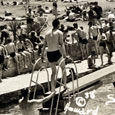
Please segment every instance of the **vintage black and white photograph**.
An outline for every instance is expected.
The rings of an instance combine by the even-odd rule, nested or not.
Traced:
[[[0,115],[115,115],[115,0],[0,0]]]

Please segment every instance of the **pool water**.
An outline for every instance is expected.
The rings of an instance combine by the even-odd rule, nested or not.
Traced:
[[[108,106],[107,107],[105,103],[108,101],[107,95],[112,94],[113,94],[114,98],[115,96],[115,88],[114,88],[112,83],[113,81],[113,77],[115,77],[115,74],[112,75],[108,76],[107,76],[101,80],[103,83],[103,85],[99,88],[96,90],[95,97],[95,99],[89,99],[85,108],[85,112],[86,111],[90,109],[96,109],[97,106],[99,106],[98,114],[96,115],[115,115],[115,103],[113,103]],[[8,104],[7,106],[1,107],[0,108],[0,114],[18,115],[22,115],[18,103],[14,103],[12,104]],[[35,107],[35,111],[36,115],[39,115],[38,107],[39,108],[43,107],[41,106],[43,105],[37,105],[36,103]],[[70,112],[72,113],[68,114],[69,115],[75,115],[77,114]],[[64,115],[63,113],[60,115]],[[76,105],[73,106],[76,107]]]

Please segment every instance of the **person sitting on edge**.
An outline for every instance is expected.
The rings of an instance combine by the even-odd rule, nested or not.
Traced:
[[[63,41],[63,34],[59,29],[60,23],[58,19],[54,19],[52,23],[53,29],[48,32],[45,37],[44,44],[41,57],[43,60],[44,50],[45,52],[45,47],[48,46],[47,53],[48,62],[50,63],[51,68],[52,72],[51,79],[51,90],[54,91],[55,89],[55,83],[56,83],[55,81],[56,77],[55,79],[56,75],[56,66],[57,62],[59,64],[61,60],[63,60],[63,58],[66,58],[66,54],[65,47]],[[61,64],[60,66],[62,70],[63,76],[64,88],[68,88],[66,86],[66,72],[64,71],[65,69],[65,62],[64,60]]]
[[[92,46],[90,52],[90,54],[87,59],[89,69],[94,68],[95,68],[96,58],[96,53],[95,48],[96,47]]]
[[[19,106],[21,110],[22,114],[23,115],[34,115],[38,115],[38,113],[36,114],[35,111],[35,104],[38,104],[39,105],[47,101],[52,97],[54,96],[55,92],[53,92],[49,95],[48,96],[41,99],[36,99],[28,100],[28,93],[29,93],[28,89],[23,89],[21,92],[23,97],[19,100]]]
[[[24,60],[24,68],[28,68],[27,63],[27,59],[25,58],[27,58],[24,52],[25,48],[25,47],[22,36],[20,34],[18,41],[16,43],[16,48],[18,52],[18,53],[22,55]]]
[[[15,45],[9,37],[7,40],[8,43],[5,45],[5,47],[8,55],[10,55],[10,58],[11,56],[16,64],[17,73],[20,74],[18,63],[19,63],[16,55],[16,49]]]

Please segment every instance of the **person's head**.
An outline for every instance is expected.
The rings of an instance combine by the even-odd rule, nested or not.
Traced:
[[[33,31],[32,30],[30,35],[32,36],[35,36],[35,32]]]
[[[30,14],[32,10],[29,6],[28,11]]]
[[[60,26],[60,30],[63,32],[65,28],[65,27],[62,23]]]
[[[76,30],[78,28],[78,24],[76,23],[74,23],[73,26]]]
[[[57,8],[57,3],[55,2],[53,2],[52,6],[53,4],[53,7]]]
[[[22,89],[21,92],[22,98],[23,96],[25,100],[28,96],[29,91],[26,87],[26,89]]]
[[[113,26],[113,22],[111,20],[109,23],[110,28],[111,27]]]
[[[7,43],[11,43],[12,42],[11,38],[8,38],[7,41]]]
[[[83,26],[80,26],[81,30],[83,30]]]
[[[88,23],[89,27],[92,27],[94,25],[92,24],[94,23],[90,22]]]
[[[41,11],[39,12],[40,16],[43,16],[43,12]]]
[[[105,20],[105,24],[109,23],[108,22],[108,20]]]
[[[89,5],[90,10],[93,10],[93,5]]]
[[[103,32],[103,28],[100,28],[99,31],[101,35]]]
[[[58,19],[54,19],[52,23],[53,29],[55,29],[59,28],[60,23]]]
[[[94,5],[97,6],[98,6],[98,2],[94,2]]]

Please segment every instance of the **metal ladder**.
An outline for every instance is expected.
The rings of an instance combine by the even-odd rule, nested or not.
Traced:
[[[33,65],[31,77],[29,86],[29,90],[28,99],[29,99],[31,91],[32,83],[36,84],[35,85],[34,90],[33,99],[34,99],[36,94],[37,86],[38,84],[43,90],[44,95],[45,94],[45,90],[44,86],[38,83],[38,81],[39,75],[42,70],[45,70],[47,74],[48,86],[48,91],[50,91],[50,87],[49,78],[49,74],[47,68],[44,66],[41,67],[38,71],[37,76],[35,80],[33,80],[34,74],[35,69],[37,64],[41,61],[41,58],[38,58],[38,61],[37,59],[34,65]]]
[[[69,69],[71,73],[72,77],[72,87],[73,91],[72,89],[73,93],[72,91],[73,95],[74,101],[75,99],[74,83],[74,80],[73,73],[70,67],[65,67],[64,72],[63,70],[62,77],[63,75],[67,68],[68,69]],[[65,86],[64,85],[62,82],[62,78],[61,77],[61,82],[57,82],[59,81],[56,82],[60,84],[58,97],[56,107],[55,115],[57,115],[58,108],[60,96],[61,86]],[[74,59],[68,58],[71,60],[75,67],[76,73],[75,77],[76,75],[76,81],[78,90],[78,94],[79,94],[79,90],[78,77],[77,66],[76,66],[74,61],[72,60]],[[64,59],[63,58],[59,64],[56,75],[56,80],[57,78],[57,77],[59,70],[60,66],[63,62],[64,61],[66,60]],[[51,104],[50,115],[52,115],[52,111],[53,107],[54,98],[53,96]],[[69,103],[70,103],[70,99],[71,97],[69,93],[68,95],[69,99]],[[69,91],[69,89],[66,90]]]

